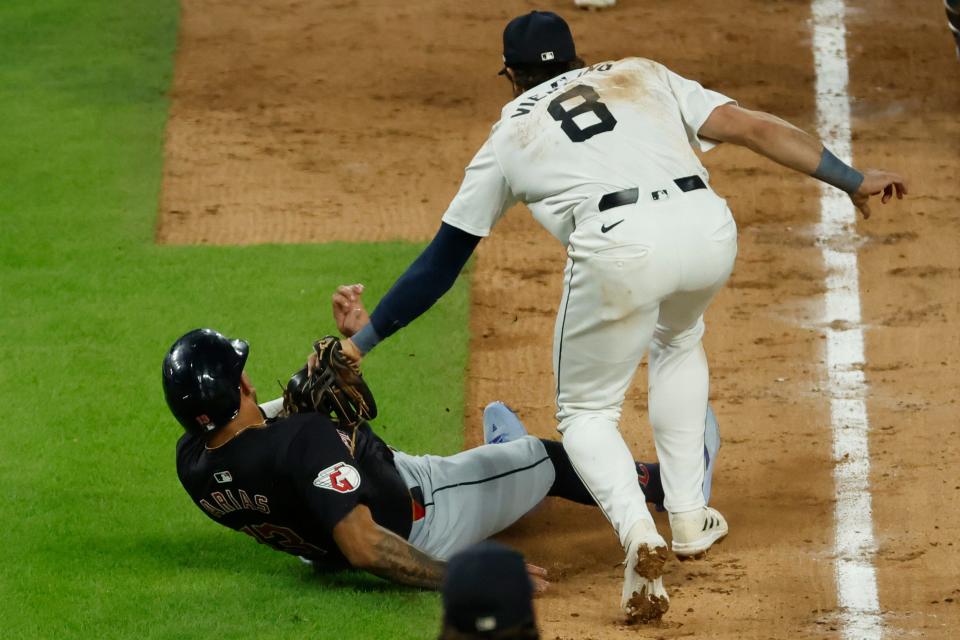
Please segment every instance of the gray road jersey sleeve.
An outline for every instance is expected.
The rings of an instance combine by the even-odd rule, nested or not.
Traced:
[[[491,140],[492,133],[466,168],[464,177],[459,190],[442,218],[443,222],[476,236],[485,237],[507,209],[517,202],[504,176],[495,154]]]
[[[719,106],[732,103],[736,105],[736,101],[722,94],[705,88],[695,81],[689,80],[661,66],[667,82],[678,103],[681,115],[691,146],[700,151],[708,151],[720,143],[706,138],[702,138],[698,135],[700,129],[713,110]]]

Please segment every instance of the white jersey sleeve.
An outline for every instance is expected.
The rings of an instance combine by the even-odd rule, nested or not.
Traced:
[[[443,222],[475,236],[486,237],[507,209],[517,202],[501,169],[489,137],[466,168],[464,177],[459,190],[442,218]]]
[[[669,86],[677,101],[690,144],[697,150],[705,152],[716,146],[719,142],[698,136],[700,129],[713,110],[719,106],[732,103],[736,105],[736,101],[722,94],[705,88],[696,81],[689,80],[661,66]]]

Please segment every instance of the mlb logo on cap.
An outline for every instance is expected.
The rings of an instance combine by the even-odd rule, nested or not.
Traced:
[[[541,60],[544,61],[549,61],[554,60],[555,56],[553,52],[551,51],[547,51],[542,53],[541,54]]]

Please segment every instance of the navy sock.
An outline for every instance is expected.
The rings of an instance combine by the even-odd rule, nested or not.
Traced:
[[[554,440],[541,439],[555,469],[555,479],[548,495],[562,498],[583,504],[595,506],[595,501],[574,470],[567,454],[563,448],[562,443]],[[655,504],[659,510],[663,510],[663,504],[664,496],[661,481],[659,463],[641,463],[636,463],[639,482],[647,501]]]
[[[663,500],[665,499],[660,472],[660,468],[658,463],[650,463],[636,462],[638,476],[641,486],[647,501],[653,503],[656,507],[658,511],[664,511]]]
[[[575,472],[567,454],[560,441],[541,439],[555,470],[555,480],[549,491],[548,495],[562,498],[583,504],[595,506],[595,502]]]

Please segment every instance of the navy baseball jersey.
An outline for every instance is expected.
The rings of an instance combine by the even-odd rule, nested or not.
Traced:
[[[214,521],[252,536],[258,541],[281,551],[313,560],[316,566],[334,569],[349,566],[331,536],[334,528],[358,504],[367,505],[377,523],[406,539],[412,526],[412,510],[410,494],[394,464],[393,452],[366,424],[357,429],[354,455],[350,454],[351,435],[338,429],[330,419],[320,414],[298,414],[244,430],[225,444],[213,449],[206,448],[202,438],[189,434],[182,436],[177,445],[177,470],[181,483],[199,507]]]

